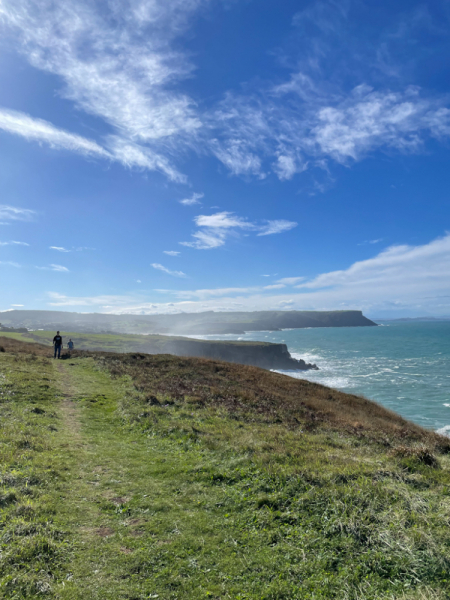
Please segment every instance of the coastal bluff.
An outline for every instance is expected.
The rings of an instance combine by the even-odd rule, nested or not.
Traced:
[[[266,369],[287,370],[318,370],[317,365],[307,363],[303,360],[293,359],[289,352],[286,344],[255,342],[226,342],[189,339],[178,339],[172,342],[170,338],[164,346],[164,352],[180,356],[189,356],[215,359],[233,363],[255,366]]]

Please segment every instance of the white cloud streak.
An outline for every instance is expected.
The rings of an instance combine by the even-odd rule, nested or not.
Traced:
[[[15,262],[11,261],[0,261],[0,265],[11,266],[17,268],[21,268],[21,265]]]
[[[194,193],[191,197],[183,199],[179,201],[181,205],[190,206],[202,204],[198,201],[204,197],[204,193]]]
[[[59,252],[66,253],[68,253],[72,251],[63,247],[59,247],[51,246],[48,248]]]
[[[68,268],[64,266],[56,264],[52,264],[50,265],[45,267],[37,266],[36,268],[40,270],[49,270],[59,272],[69,272]]]
[[[63,149],[89,156],[110,157],[109,153],[101,147],[95,142],[78,135],[57,128],[45,120],[33,118],[23,113],[11,110],[0,108],[0,129],[11,134],[22,136],[31,141],[43,142],[56,149]]]
[[[23,208],[0,204],[0,219],[3,221],[29,221],[33,219],[36,213],[32,210]]]
[[[163,251],[163,253],[169,256],[175,257],[181,254],[180,253],[179,251]]]
[[[154,269],[159,270],[170,275],[175,277],[179,277],[183,278],[187,275],[181,271],[174,271],[170,270],[162,265],[157,263],[152,263],[152,265],[151,265]]]
[[[0,246],[7,246],[11,245],[22,246],[30,246],[30,244],[24,242],[16,241],[0,242]]]
[[[266,221],[266,224],[262,226],[252,222],[245,218],[240,217],[231,212],[225,211],[210,215],[200,215],[194,218],[194,222],[200,229],[191,235],[195,240],[188,242],[180,242],[182,245],[202,250],[216,248],[224,245],[230,236],[236,237],[239,231],[244,230],[258,232],[257,235],[262,236],[281,233],[289,230],[297,226],[296,222],[281,220]]]
[[[282,233],[290,230],[297,227],[298,223],[290,221],[284,220],[275,220],[271,221],[268,221],[266,226],[263,227],[261,231],[256,235],[263,236]]]

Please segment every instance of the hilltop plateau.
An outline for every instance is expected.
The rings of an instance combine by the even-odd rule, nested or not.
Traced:
[[[77,351],[61,360],[49,359],[49,347],[2,336],[0,340],[0,550],[0,597],[19,599],[32,598],[125,600],[138,599],[197,600],[201,598],[244,600],[330,599],[349,600],[443,600],[450,596],[450,501],[450,440],[415,425],[367,399],[252,367],[205,359],[143,354]]]

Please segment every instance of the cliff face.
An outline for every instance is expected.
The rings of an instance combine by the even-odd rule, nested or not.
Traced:
[[[292,358],[285,344],[258,344],[248,343],[210,342],[202,340],[179,340],[169,341],[158,351],[181,356],[188,356],[218,359],[233,363],[256,366],[267,369],[292,370],[302,370],[317,369],[316,365],[304,363],[305,361]]]

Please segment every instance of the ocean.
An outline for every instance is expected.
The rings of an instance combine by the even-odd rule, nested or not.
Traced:
[[[398,322],[378,321],[379,327],[324,328],[285,330],[278,332],[253,332],[241,335],[199,336],[203,339],[252,340],[285,343],[294,358],[302,358],[307,362],[316,363],[320,370],[304,372],[279,371],[293,377],[306,379],[348,392],[363,395],[391,409],[419,425],[450,435],[450,321],[416,322]]]

